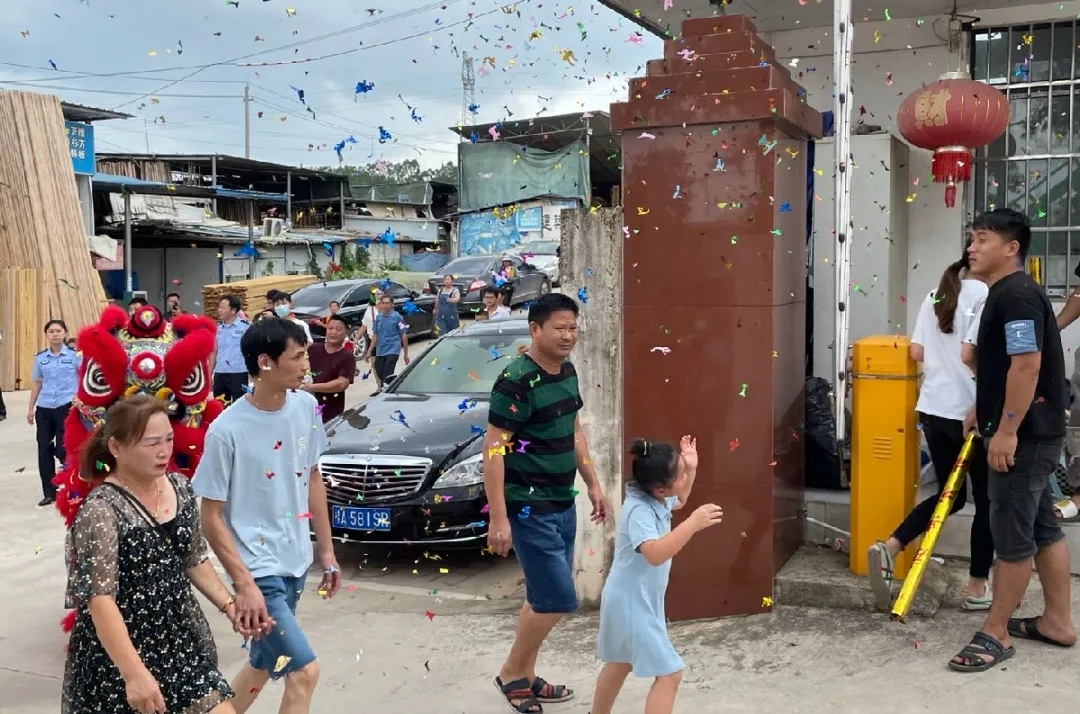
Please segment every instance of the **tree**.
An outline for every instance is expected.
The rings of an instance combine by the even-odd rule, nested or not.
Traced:
[[[352,182],[367,185],[381,185],[400,184],[431,180],[457,184],[457,165],[451,160],[436,168],[422,168],[416,159],[408,159],[400,162],[384,161],[362,165],[344,165],[320,168],[320,170],[348,175],[356,180]]]

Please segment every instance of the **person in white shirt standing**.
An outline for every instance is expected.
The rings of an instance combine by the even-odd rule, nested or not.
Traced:
[[[891,606],[893,562],[897,555],[928,528],[934,510],[972,424],[976,392],[973,373],[962,359],[962,343],[977,320],[977,312],[989,293],[984,279],[969,268],[967,250],[962,258],[945,269],[937,290],[929,294],[920,307],[910,345],[912,358],[923,365],[923,381],[916,407],[938,483],[938,493],[918,504],[885,542],[874,543],[868,550],[869,578],[879,607],[886,610]],[[988,610],[993,599],[988,581],[994,553],[993,540],[990,530],[987,463],[985,449],[975,448],[968,469],[968,481],[976,510],[970,533],[971,565],[962,605],[965,610]],[[961,489],[954,502],[950,515],[966,505],[965,491]]]
[[[308,713],[319,674],[317,659],[294,614],[314,555],[324,572],[317,591],[325,598],[332,597],[341,585],[340,569],[334,555],[326,489],[317,463],[328,442],[315,396],[299,390],[309,369],[306,335],[294,321],[269,317],[250,326],[240,342],[243,358],[255,389],[224,411],[213,423],[207,433],[203,456],[191,484],[201,503],[202,523],[208,542],[234,584],[236,615],[246,631],[266,631],[250,643],[248,663],[232,683],[236,696],[233,705],[238,714],[245,712],[269,679],[285,678],[284,694],[279,711],[285,714]],[[313,552],[310,532],[314,531],[318,551]]]
[[[476,320],[499,320],[508,319],[512,316],[509,308],[499,303],[499,289],[489,286],[481,289],[481,296],[483,307],[476,315]]]

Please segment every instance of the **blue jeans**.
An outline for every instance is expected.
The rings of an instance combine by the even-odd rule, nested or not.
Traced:
[[[255,583],[263,594],[269,615],[275,622],[269,634],[264,634],[250,644],[249,663],[252,668],[268,672],[272,679],[277,679],[303,668],[315,660],[315,655],[295,616],[296,607],[305,583],[304,577],[270,576],[255,579]],[[285,662],[282,657],[289,658]]]
[[[561,512],[523,515],[511,515],[510,520],[513,549],[522,569],[526,585],[526,599],[535,613],[572,613],[578,606],[572,571],[574,545],[576,534],[576,508],[572,506]]]

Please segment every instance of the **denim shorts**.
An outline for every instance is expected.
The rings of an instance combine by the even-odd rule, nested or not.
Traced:
[[[574,612],[578,606],[572,571],[573,555],[577,524],[575,507],[571,506],[562,512],[550,513],[511,515],[510,519],[513,548],[524,575],[526,586],[526,599],[534,612],[551,614]]]
[[[997,558],[1010,563],[1022,562],[1033,557],[1039,550],[1055,543],[1065,537],[1054,511],[1054,503],[1049,481],[1058,465],[1063,447],[1063,439],[1041,441],[1019,440],[1015,454],[1014,465],[1005,473],[989,468],[988,492],[990,503],[990,525]]]
[[[269,634],[264,634],[250,644],[249,664],[254,669],[269,672],[271,679],[278,679],[303,668],[315,660],[315,655],[295,616],[296,607],[305,583],[304,577],[270,576],[255,579],[255,583],[263,594],[269,615],[275,622]],[[290,658],[279,668],[278,664],[281,657]]]

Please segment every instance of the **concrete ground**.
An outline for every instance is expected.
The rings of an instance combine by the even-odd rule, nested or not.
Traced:
[[[1080,667],[1076,652],[1021,641],[1014,659],[985,675],[960,675],[944,666],[977,628],[981,618],[946,606],[934,619],[892,623],[882,613],[785,607],[781,589],[775,614],[671,625],[672,640],[688,665],[676,711],[780,713],[1008,711],[1073,712],[1080,693]],[[312,712],[350,711],[361,707],[391,714],[436,711],[487,714],[508,711],[491,684],[511,640],[521,583],[512,561],[500,561],[475,553],[443,554],[440,561],[416,552],[376,553],[338,547],[346,584],[336,599],[322,602],[314,593],[315,578],[300,607],[300,618],[321,660],[322,676]],[[0,554],[0,714],[52,714],[59,710],[65,639],[59,628],[64,585],[63,528],[54,510],[34,507],[40,497],[33,430],[24,421],[28,392],[5,394],[10,418],[0,424],[0,518],[4,534]],[[575,701],[546,708],[557,714],[586,714],[598,665],[594,652],[596,615],[575,615],[557,629],[540,657],[541,673],[551,681],[568,683],[579,691]],[[209,608],[224,671],[231,676],[246,657],[225,619]],[[649,681],[630,679],[615,712],[641,712]],[[276,712],[281,685],[270,685],[251,711],[258,714]],[[360,382],[350,390],[350,401],[360,401],[371,389]],[[1022,611],[1038,613],[1036,587]]]

